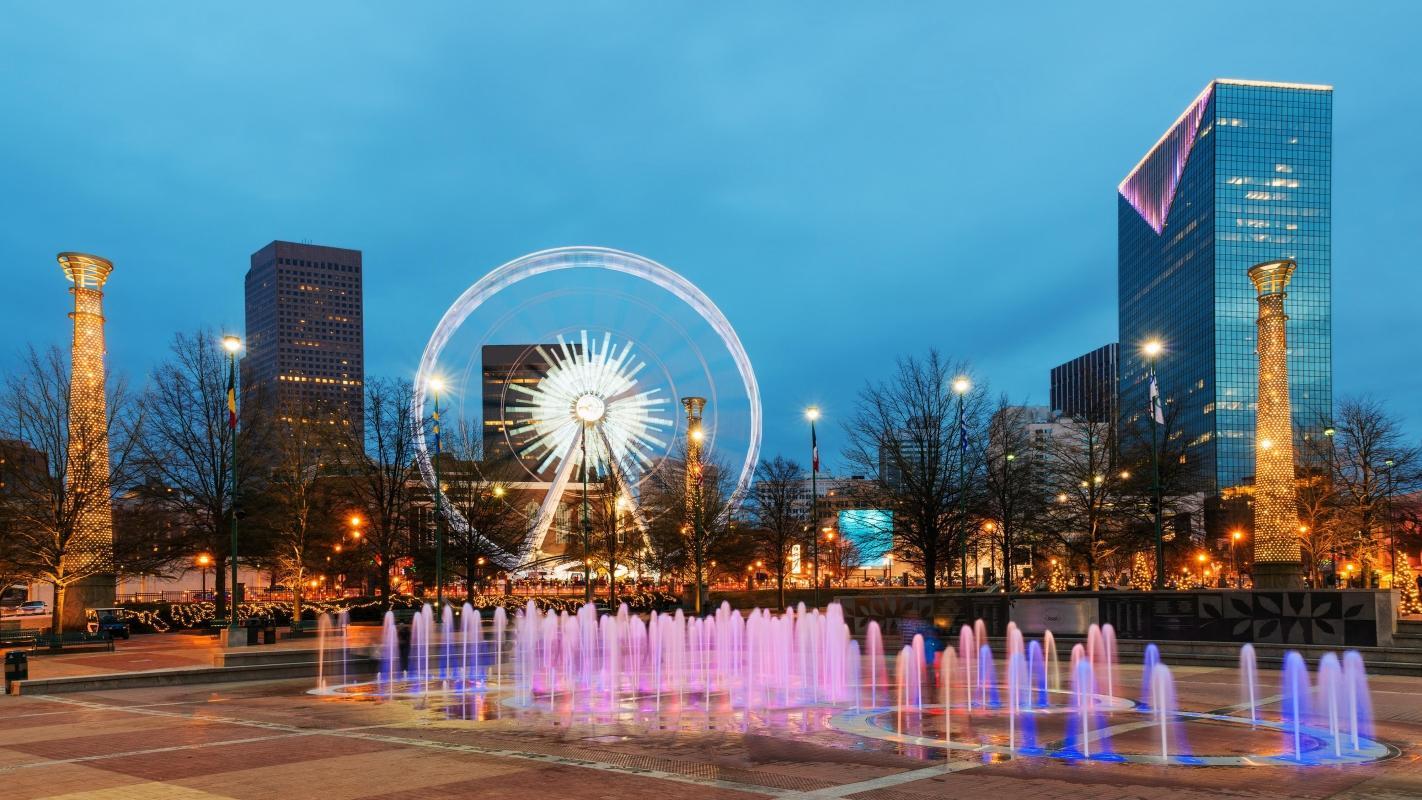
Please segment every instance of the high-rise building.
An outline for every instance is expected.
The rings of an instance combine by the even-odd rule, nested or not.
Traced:
[[[282,417],[297,421],[312,415],[352,426],[357,437],[363,434],[363,342],[362,253],[358,250],[274,241],[253,254],[246,278],[246,354],[241,363],[243,393],[263,391]]]
[[[1160,388],[1172,423],[1171,437],[1184,439],[1187,453],[1214,492],[1253,482],[1257,393],[1255,349],[1256,295],[1246,272],[1254,264],[1288,258],[1298,265],[1289,293],[1288,354],[1294,427],[1300,436],[1318,436],[1331,407],[1331,154],[1332,88],[1327,86],[1216,79],[1194,100],[1119,185],[1118,208],[1120,413],[1123,427],[1130,428],[1148,421],[1148,365],[1139,348],[1146,340],[1159,339],[1165,347],[1157,362]]]
[[[1051,409],[1066,417],[1093,422],[1108,422],[1117,419],[1118,369],[1117,365],[1118,345],[1112,342],[1053,368],[1050,374],[1050,395]]]
[[[531,476],[543,480],[552,480],[556,471],[552,466],[539,472],[541,457],[523,457],[520,452],[535,439],[533,433],[521,434],[514,432],[524,421],[509,415],[508,408],[517,404],[521,396],[509,388],[518,385],[533,388],[548,375],[550,364],[546,352],[558,345],[513,345],[484,345],[481,349],[482,400],[482,460],[497,469],[497,474],[507,479],[526,480]],[[521,460],[523,469],[517,467]]]

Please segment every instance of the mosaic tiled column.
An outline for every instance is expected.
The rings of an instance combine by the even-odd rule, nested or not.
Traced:
[[[1285,289],[1297,265],[1294,261],[1286,259],[1259,264],[1249,269],[1248,274],[1257,291],[1258,313],[1257,325],[1258,393],[1255,440],[1254,555],[1254,584],[1258,589],[1285,589],[1302,587],[1301,552],[1297,535],[1298,523],[1295,481],[1293,436],[1288,374],[1285,299]]]
[[[113,521],[110,494],[110,463],[107,418],[103,288],[114,266],[108,260],[87,254],[66,252],[57,257],[66,277],[73,285],[74,311],[70,314],[73,324],[68,421],[69,426],[67,475],[68,491],[75,500],[74,532],[65,555],[67,572],[89,574],[68,588],[63,616],[66,629],[83,629],[86,608],[113,606],[115,599]]]

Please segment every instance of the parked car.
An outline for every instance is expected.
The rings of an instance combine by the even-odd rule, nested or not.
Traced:
[[[129,622],[120,616],[121,609],[99,609],[97,615],[97,628],[96,633],[102,637],[113,639],[121,638],[127,641],[131,636],[131,626]]]
[[[19,613],[23,615],[42,615],[50,613],[46,602],[42,600],[32,600],[24,603],[19,606]]]

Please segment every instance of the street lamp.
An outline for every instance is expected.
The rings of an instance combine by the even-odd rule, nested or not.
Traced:
[[[237,618],[238,596],[238,524],[237,501],[237,440],[238,436],[237,359],[243,343],[239,337],[230,334],[223,337],[222,346],[228,354],[229,364],[229,382],[227,394],[228,423],[231,439],[230,455],[231,505],[231,520],[230,565],[231,581],[229,610],[229,638],[234,637],[238,628]]]
[[[435,450],[433,470],[434,474],[434,494],[436,521],[436,543],[435,563],[436,607],[442,609],[443,593],[443,558],[445,531],[442,507],[441,457],[442,451],[440,429],[440,395],[444,387],[443,380],[437,376],[429,379],[427,385],[433,396],[433,409],[432,420]]]
[[[1238,547],[1243,535],[1240,531],[1236,530],[1231,533],[1231,555],[1232,563],[1236,576],[1236,589],[1242,589],[1242,574],[1240,570],[1238,559]],[[1306,526],[1301,526],[1301,530],[1306,530]]]
[[[587,440],[591,425],[603,417],[606,409],[605,403],[594,395],[588,394],[579,398],[574,409],[576,415],[582,423],[582,430],[580,438],[582,478],[583,486],[582,519],[584,562],[585,603],[589,604],[593,603],[593,593],[591,569],[591,526],[589,496],[589,467],[587,449]],[[699,434],[699,429],[692,434]]]
[[[1394,485],[1393,476],[1394,459],[1388,458],[1384,460],[1385,474],[1387,478],[1385,508],[1385,519],[1387,526],[1389,542],[1389,552],[1390,586],[1395,588],[1396,580],[1396,561],[1395,528],[1392,516],[1392,498]]]
[[[1204,588],[1206,583],[1205,579],[1206,569],[1206,565],[1208,561],[1206,554],[1202,553],[1197,555],[1197,562],[1199,563],[1201,572],[1201,587]]]
[[[971,381],[965,376],[958,376],[951,384],[952,391],[957,395],[957,427],[959,442],[958,514],[962,535],[960,554],[960,563],[962,586],[964,592],[968,591],[967,562],[968,540],[966,521],[966,464],[967,432],[965,424],[965,396],[972,388]]]
[[[819,524],[818,511],[817,476],[819,466],[819,461],[816,428],[816,422],[820,417],[820,410],[815,406],[810,406],[805,411],[805,416],[810,424],[812,455],[812,498],[811,527]],[[818,608],[820,601],[820,591],[818,545],[818,537],[811,535],[812,557],[812,578],[814,585],[814,604]]]
[[[1141,350],[1149,363],[1149,394],[1151,434],[1152,476],[1152,497],[1155,545],[1156,576],[1155,587],[1158,591],[1164,589],[1165,581],[1159,455],[1158,427],[1163,421],[1163,404],[1157,378],[1157,360],[1163,350],[1163,343],[1156,338],[1142,344]]]
[[[199,597],[204,600],[206,596],[206,572],[212,561],[211,556],[205,552],[196,556],[195,563],[200,567],[201,583],[201,591]]]

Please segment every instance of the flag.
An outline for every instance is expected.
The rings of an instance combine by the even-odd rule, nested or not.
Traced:
[[[968,429],[965,418],[960,416],[958,423],[959,431],[959,438],[960,450],[964,452],[968,449]]]
[[[819,468],[819,458],[816,431],[813,424],[811,425],[812,441],[812,472],[818,472]]]
[[[228,424],[230,429],[235,430],[237,427],[237,409],[235,379],[235,371],[229,370],[229,381],[227,389],[227,406],[229,414]]]
[[[434,439],[434,447],[437,454],[441,452],[440,435],[440,418],[438,410],[435,410],[432,415]]]
[[[1162,403],[1156,378],[1154,371],[1152,371],[1150,377],[1149,391],[1151,412],[1152,417],[1156,423],[1161,424],[1165,423]]]

